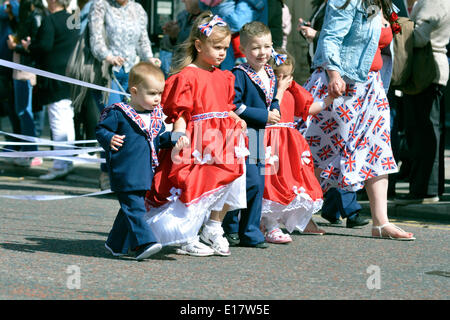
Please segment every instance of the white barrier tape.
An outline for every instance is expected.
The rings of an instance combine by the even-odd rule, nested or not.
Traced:
[[[6,198],[18,200],[24,200],[41,201],[45,201],[58,200],[75,198],[84,197],[95,196],[107,194],[114,192],[109,189],[103,191],[92,193],[81,195],[74,196],[60,195],[0,195],[1,198]]]
[[[74,162],[75,164],[82,163],[106,163],[106,159],[98,158],[87,158],[81,157],[77,156],[79,157],[45,157],[47,158],[56,160],[60,160]]]
[[[103,148],[82,148],[84,149],[68,150],[60,150],[38,151],[31,151],[25,152],[27,151],[0,152],[0,157],[12,158],[29,157],[46,157],[63,156],[80,154],[94,152],[103,151]]]
[[[19,64],[11,62],[6,60],[0,59],[0,66],[8,67],[9,68],[29,72],[41,76],[52,79],[69,83],[94,89],[108,92],[127,96],[127,97],[131,96],[129,94],[93,84],[57,74],[38,69]]]
[[[67,147],[74,148],[73,144],[79,144],[98,143],[98,141],[96,140],[76,140],[68,142],[56,142],[52,140],[40,138],[24,135],[4,132],[0,130],[0,134],[10,136],[19,139],[27,141],[38,144],[54,146],[61,147]],[[19,142],[7,142],[10,143],[15,143],[18,145],[22,144]],[[6,143],[0,142],[0,144],[4,144],[7,145]]]
[[[50,145],[60,147],[66,147],[70,145],[65,144],[54,143],[36,142],[16,142],[0,141],[0,145],[9,146],[46,146]],[[77,142],[79,141],[75,142],[78,144],[85,143],[91,143],[89,142]],[[84,147],[79,147],[82,148]]]

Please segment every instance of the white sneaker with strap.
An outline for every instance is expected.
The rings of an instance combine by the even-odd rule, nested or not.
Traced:
[[[205,225],[202,230],[200,235],[200,239],[211,246],[211,247],[217,255],[225,256],[229,256],[231,253],[229,248],[229,244],[226,238],[223,236],[224,232],[221,226],[214,228],[209,227]]]
[[[214,255],[215,252],[211,247],[207,246],[199,241],[198,236],[196,239],[187,243],[183,245],[176,251],[178,254],[196,256],[201,257]]]

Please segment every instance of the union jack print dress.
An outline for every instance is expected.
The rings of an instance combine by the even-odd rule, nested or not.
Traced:
[[[399,171],[393,155],[390,138],[390,110],[389,105],[379,72],[371,71],[368,75],[367,81],[363,83],[347,84],[344,95],[334,100],[333,104],[326,106],[324,110],[315,116],[310,116],[300,129],[310,146],[316,167],[323,169],[321,176],[321,186],[325,193],[330,187],[337,187],[345,190],[356,191],[363,188],[365,180]],[[317,68],[304,86],[311,93],[315,99],[323,99],[327,95],[328,80],[325,69]]]

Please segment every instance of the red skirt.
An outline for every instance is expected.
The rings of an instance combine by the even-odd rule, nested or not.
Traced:
[[[314,166],[312,157],[309,146],[300,132],[293,128],[293,123],[281,123],[275,126],[266,127],[265,143],[266,149],[266,169],[265,184],[262,217],[267,216],[278,220],[286,226],[288,231],[291,232],[297,228],[302,231],[313,214],[321,209],[323,201],[323,195],[321,187],[314,173]]]

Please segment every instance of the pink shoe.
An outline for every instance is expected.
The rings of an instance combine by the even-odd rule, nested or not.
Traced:
[[[41,166],[43,163],[43,158],[39,157],[35,157],[31,159],[30,167],[39,166]]]
[[[280,228],[276,228],[270,232],[266,233],[265,238],[267,242],[271,243],[280,244],[292,242],[292,237],[291,239],[290,235],[286,234],[283,233]]]

